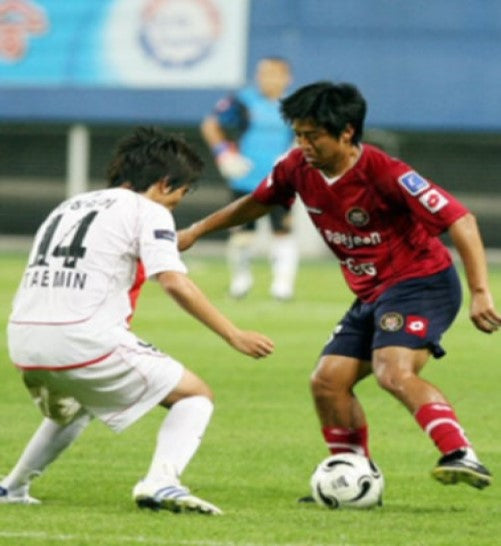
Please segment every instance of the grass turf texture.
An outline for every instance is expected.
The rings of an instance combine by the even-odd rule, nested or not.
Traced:
[[[469,322],[466,303],[452,330],[443,339],[449,354],[440,361],[430,361],[422,375],[441,386],[453,404],[468,435],[495,478],[493,486],[481,492],[463,485],[445,487],[428,477],[439,455],[406,410],[368,378],[357,390],[369,417],[372,453],[385,474],[386,486],[383,508],[366,511],[330,511],[314,505],[297,505],[296,498],[308,492],[308,480],[315,465],[327,455],[309,396],[308,379],[321,347],[351,299],[335,264],[329,261],[303,262],[298,276],[296,300],[284,304],[270,300],[267,294],[269,271],[265,263],[256,263],[256,288],[245,301],[232,301],[226,295],[227,273],[222,260],[187,258],[192,276],[214,302],[242,327],[263,330],[277,342],[274,356],[258,362],[239,354],[176,307],[153,283],[148,283],[142,295],[133,327],[138,334],[181,361],[209,382],[216,394],[216,411],[201,448],[182,478],[193,492],[220,506],[226,513],[220,518],[139,511],[131,501],[131,488],[147,468],[163,411],[159,407],[119,436],[94,421],[82,436],[32,487],[32,494],[44,501],[41,506],[0,506],[0,544],[18,545],[57,544],[94,545],[282,545],[424,545],[499,545],[501,533],[501,498],[497,480],[501,473],[501,396],[501,339],[499,334],[488,336],[477,332]],[[3,333],[0,339],[0,367],[2,391],[0,402],[0,475],[8,471],[41,419],[8,359]],[[10,303],[24,265],[24,257],[13,255],[0,257],[0,327],[4,330]],[[496,301],[501,305],[501,269],[492,268],[491,280]]]

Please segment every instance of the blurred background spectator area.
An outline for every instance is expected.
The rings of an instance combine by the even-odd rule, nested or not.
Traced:
[[[501,110],[498,105],[501,80],[501,4],[497,1],[444,0],[439,2],[395,0],[185,0],[0,0],[0,236],[31,235],[50,208],[67,194],[105,186],[105,169],[117,139],[133,125],[152,124],[183,133],[205,157],[207,168],[200,188],[176,210],[178,226],[183,226],[227,201],[227,191],[197,130],[202,117],[223,93],[239,87],[249,78],[258,59],[266,55],[284,56],[293,64],[294,88],[316,80],[351,81],[361,88],[369,103],[366,139],[411,163],[416,169],[462,199],[478,217],[487,246],[501,248]]]

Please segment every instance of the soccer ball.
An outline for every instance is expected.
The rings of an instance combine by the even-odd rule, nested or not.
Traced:
[[[310,483],[313,497],[317,503],[330,509],[345,508],[368,508],[378,505],[382,505],[382,497],[384,486],[384,479],[381,472],[374,462],[363,456],[353,453],[340,453],[327,458],[318,465],[311,478]]]

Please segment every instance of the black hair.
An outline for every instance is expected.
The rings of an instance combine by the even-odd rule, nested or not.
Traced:
[[[107,170],[108,187],[117,187],[127,183],[133,191],[144,192],[153,184],[168,176],[169,186],[173,189],[188,184],[192,184],[199,178],[204,165],[203,161],[196,151],[192,149],[180,135],[171,134],[154,127],[138,127],[129,135],[125,137],[118,143],[113,157]]]
[[[355,130],[351,141],[355,144],[359,143],[362,137],[367,106],[366,101],[355,85],[347,83],[334,84],[328,81],[322,81],[304,86],[280,101],[280,111],[284,120],[290,124],[295,120],[310,120],[317,125],[324,128],[335,137],[339,137],[348,124]]]

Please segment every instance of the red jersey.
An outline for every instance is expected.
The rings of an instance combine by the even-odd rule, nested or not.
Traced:
[[[299,148],[294,149],[277,162],[271,173],[252,194],[256,200],[266,205],[279,204],[289,207],[297,194],[301,198],[313,223],[332,252],[339,258],[343,274],[351,290],[363,301],[370,302],[378,298],[386,289],[403,280],[431,275],[447,268],[452,262],[450,253],[437,236],[469,211],[459,201],[431,181],[422,177],[408,165],[370,145],[363,145],[357,163],[340,177],[329,179],[305,160]]]

